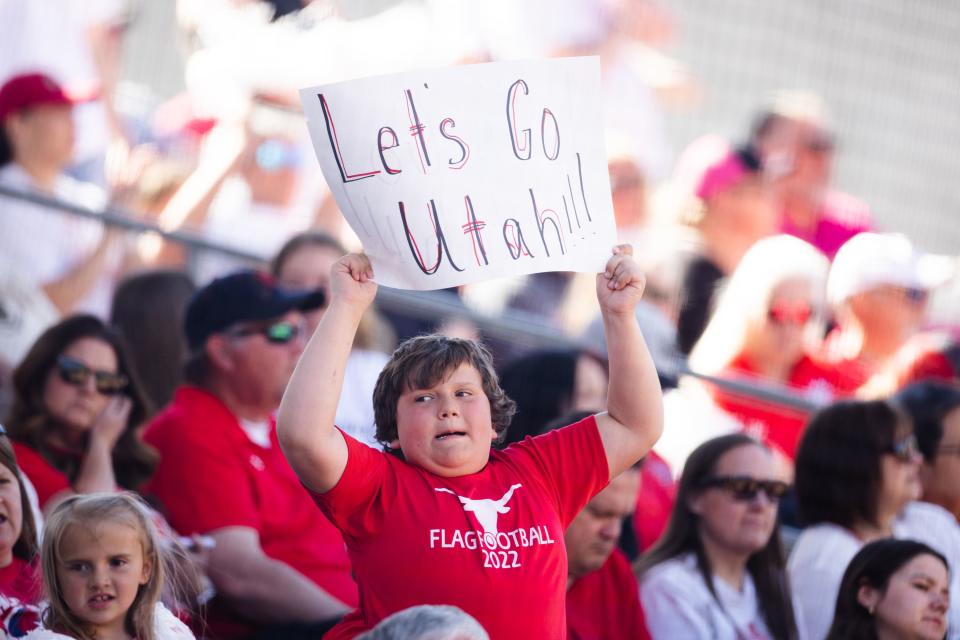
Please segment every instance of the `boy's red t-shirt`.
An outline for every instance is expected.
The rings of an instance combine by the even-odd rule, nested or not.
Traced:
[[[568,620],[567,640],[649,640],[650,636],[646,626],[643,610],[639,597],[637,580],[625,555],[619,549],[615,549],[601,568],[582,577],[572,585],[566,596],[566,608]]]
[[[327,493],[313,495],[321,509],[343,533],[360,591],[360,608],[324,637],[329,639],[352,638],[393,613],[420,604],[446,604],[458,606],[477,619],[494,640],[518,638],[563,638],[566,634],[565,601],[568,562],[562,536],[569,522],[608,481],[609,469],[595,420],[592,416],[576,424],[513,445],[502,451],[492,451],[488,464],[478,473],[452,478],[441,477],[362,444],[344,434],[348,449],[348,462],[340,482]]]

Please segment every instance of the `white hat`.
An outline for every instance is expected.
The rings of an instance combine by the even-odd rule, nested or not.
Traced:
[[[901,234],[887,233],[883,234],[866,232],[854,236],[839,249],[832,264],[828,279],[827,292],[830,303],[836,305],[857,294],[882,285],[892,285],[916,289],[931,290],[947,282],[955,273],[955,259],[946,256],[926,254],[914,248],[907,237]]]

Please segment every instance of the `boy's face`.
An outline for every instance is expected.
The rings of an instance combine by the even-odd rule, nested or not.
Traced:
[[[439,476],[454,477],[479,472],[487,464],[492,443],[497,435],[492,425],[489,401],[484,391],[480,372],[469,363],[463,363],[442,380],[427,388],[406,390],[400,397],[397,404],[397,423],[398,439],[391,443],[392,447],[400,447],[407,461]]]

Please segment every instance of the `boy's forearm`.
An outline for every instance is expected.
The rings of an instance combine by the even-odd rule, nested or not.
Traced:
[[[362,312],[345,305],[337,304],[336,299],[327,311],[305,349],[289,382],[278,412],[278,436],[285,448],[294,447],[299,443],[312,441],[333,430],[336,411],[342,389],[345,369]]]
[[[647,449],[651,447],[661,435],[663,420],[662,394],[656,369],[634,315],[630,314],[616,314],[604,312],[603,317],[609,361],[608,414],[642,439]]]

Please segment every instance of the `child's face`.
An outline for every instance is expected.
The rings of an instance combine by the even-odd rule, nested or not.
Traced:
[[[0,463],[0,567],[8,566],[12,559],[13,549],[20,537],[22,524],[22,510],[20,486],[14,472],[4,465]]]
[[[152,568],[145,562],[140,535],[136,529],[123,523],[110,522],[96,525],[70,524],[62,537],[57,573],[66,605],[76,617],[88,623],[103,634],[123,632],[125,617],[136,597],[140,586],[148,582]]]
[[[464,362],[446,377],[429,388],[408,390],[401,395],[397,404],[397,421],[398,439],[390,445],[400,447],[407,461],[435,474],[446,477],[462,476],[480,471],[486,464],[489,458],[491,444],[497,435],[492,425],[489,401],[483,389],[481,376],[478,369]]]

